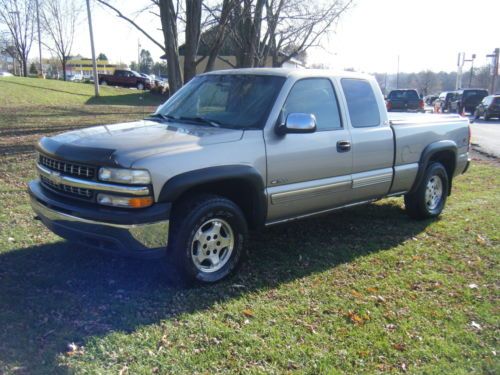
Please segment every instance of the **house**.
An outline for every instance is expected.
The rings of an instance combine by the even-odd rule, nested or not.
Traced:
[[[213,70],[218,70],[231,69],[235,67],[237,63],[237,60],[234,54],[236,47],[232,38],[227,37],[224,42],[215,61]],[[200,44],[198,48],[198,54],[196,58],[198,60],[202,59],[201,62],[197,65],[196,74],[204,73],[208,61],[209,47],[209,41],[215,37],[216,28],[215,27],[204,32],[200,39]],[[292,58],[282,64],[281,67],[292,68],[305,68],[305,64],[301,61],[295,58]],[[184,58],[186,46],[184,44],[179,47],[179,57],[180,67],[184,66]],[[273,67],[272,57],[270,55],[266,60],[264,67]],[[160,57],[166,60],[166,56],[164,55]]]

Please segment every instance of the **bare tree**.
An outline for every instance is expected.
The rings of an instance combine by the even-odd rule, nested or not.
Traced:
[[[72,50],[76,24],[82,9],[77,0],[45,0],[42,6],[41,19],[44,30],[50,38],[50,43],[43,43],[56,54],[61,63],[63,72],[63,79],[66,80],[66,66]]]
[[[20,64],[23,76],[28,76],[28,71],[27,62],[29,53],[34,39],[35,9],[35,0],[0,0],[0,24],[5,25],[11,35],[16,52],[15,56]]]

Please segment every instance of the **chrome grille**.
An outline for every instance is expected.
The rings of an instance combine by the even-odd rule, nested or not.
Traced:
[[[47,178],[43,176],[40,176],[41,182],[46,186],[52,189],[57,191],[68,195],[85,199],[91,199],[93,196],[93,191],[88,189],[71,186],[63,184],[57,184]]]
[[[60,172],[69,175],[82,178],[89,179],[93,179],[95,176],[95,168],[70,162],[62,161],[47,157],[47,156],[40,154],[39,157],[39,163],[44,166],[52,170]]]

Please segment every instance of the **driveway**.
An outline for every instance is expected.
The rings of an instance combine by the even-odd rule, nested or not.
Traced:
[[[498,158],[500,157],[500,120],[496,119],[487,121],[482,120],[475,120],[471,125],[472,135],[472,139],[473,147],[477,150],[484,153],[491,155]]]

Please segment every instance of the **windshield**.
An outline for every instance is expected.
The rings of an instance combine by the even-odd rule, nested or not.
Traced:
[[[418,93],[414,90],[392,90],[389,95],[389,99],[397,100],[398,99],[408,99],[410,100],[415,99],[419,99]]]
[[[222,127],[228,127],[241,129],[246,128],[262,128],[273,103],[285,80],[285,77],[250,75],[238,75],[234,74],[220,75],[215,74],[199,76],[193,79],[156,111],[156,115],[177,120],[193,120],[200,123],[203,121],[217,124]]]

